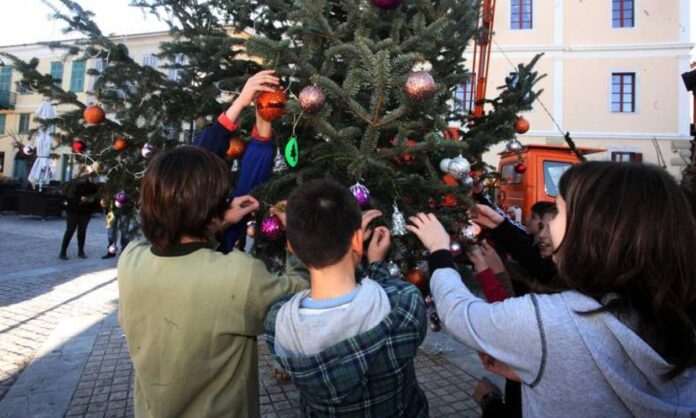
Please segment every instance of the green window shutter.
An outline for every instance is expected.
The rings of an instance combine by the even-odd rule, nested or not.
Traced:
[[[12,73],[13,68],[10,66],[0,67],[0,91],[11,91]]]
[[[64,69],[64,64],[60,61],[56,62],[51,62],[51,76],[54,81],[54,86],[61,88],[62,86],[63,73]]]
[[[4,114],[0,115],[0,134],[4,134],[5,132],[6,120],[6,116],[7,115]]]
[[[84,88],[85,74],[85,62],[83,59],[78,61],[73,61],[72,66],[70,86],[70,92],[83,92]]]

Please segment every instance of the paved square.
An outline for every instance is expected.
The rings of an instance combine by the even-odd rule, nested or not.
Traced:
[[[116,281],[115,259],[101,260],[106,248],[106,236],[103,216],[94,216],[89,226],[87,244],[88,259],[59,260],[57,256],[65,222],[61,219],[42,220],[5,214],[0,219],[0,417],[133,417],[133,372],[124,335],[117,322],[118,296]],[[475,354],[443,333],[429,335],[416,358],[417,379],[429,399],[431,417],[480,416],[480,411],[470,397],[477,380],[484,373]],[[281,383],[272,376],[273,363],[261,337],[259,341],[260,404],[263,417],[296,417],[299,394],[292,383]],[[72,255],[76,246],[72,242]]]

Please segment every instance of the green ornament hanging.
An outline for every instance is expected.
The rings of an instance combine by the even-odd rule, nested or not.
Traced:
[[[285,157],[287,162],[290,167],[296,167],[299,161],[299,155],[298,144],[296,136],[292,136],[288,142],[285,148]]]

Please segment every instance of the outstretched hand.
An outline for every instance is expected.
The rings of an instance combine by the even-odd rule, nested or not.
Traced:
[[[243,106],[248,106],[263,92],[272,92],[278,89],[280,79],[274,75],[274,70],[263,70],[248,79],[239,96],[236,101]]]
[[[389,229],[383,226],[379,226],[374,229],[374,233],[372,234],[372,238],[368,246],[367,255],[369,263],[384,261],[391,245],[391,233]]]
[[[450,236],[436,217],[432,214],[418,213],[417,215],[409,217],[409,220],[412,224],[406,226],[406,229],[415,234],[420,240],[429,252],[433,253],[439,250],[449,250],[450,246]]]
[[[280,220],[284,228],[287,226],[287,216],[286,214],[287,200],[277,202],[273,207],[271,207],[269,212],[273,215],[277,216]]]
[[[238,223],[240,221],[247,215],[259,209],[259,202],[253,197],[249,195],[234,198],[225,213],[224,218],[224,224],[227,226]]]
[[[490,207],[485,205],[477,204],[475,208],[470,209],[468,214],[469,214],[471,220],[483,228],[494,229],[504,221],[504,217],[498,213]]]
[[[368,229],[370,223],[375,219],[384,214],[380,210],[372,209],[362,212],[362,217],[361,228],[363,231],[363,241],[368,241],[372,235],[374,229]]]

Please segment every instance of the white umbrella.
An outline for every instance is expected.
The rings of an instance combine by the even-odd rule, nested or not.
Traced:
[[[55,132],[55,126],[51,125],[46,132],[42,128],[37,131],[35,138],[36,159],[30,172],[28,179],[33,184],[38,183],[39,187],[39,191],[41,191],[43,184],[49,182],[54,178],[55,172],[50,154],[52,143],[51,133]],[[56,114],[55,109],[48,101],[44,100],[41,106],[36,112],[37,117],[41,119],[50,119],[55,118]]]

